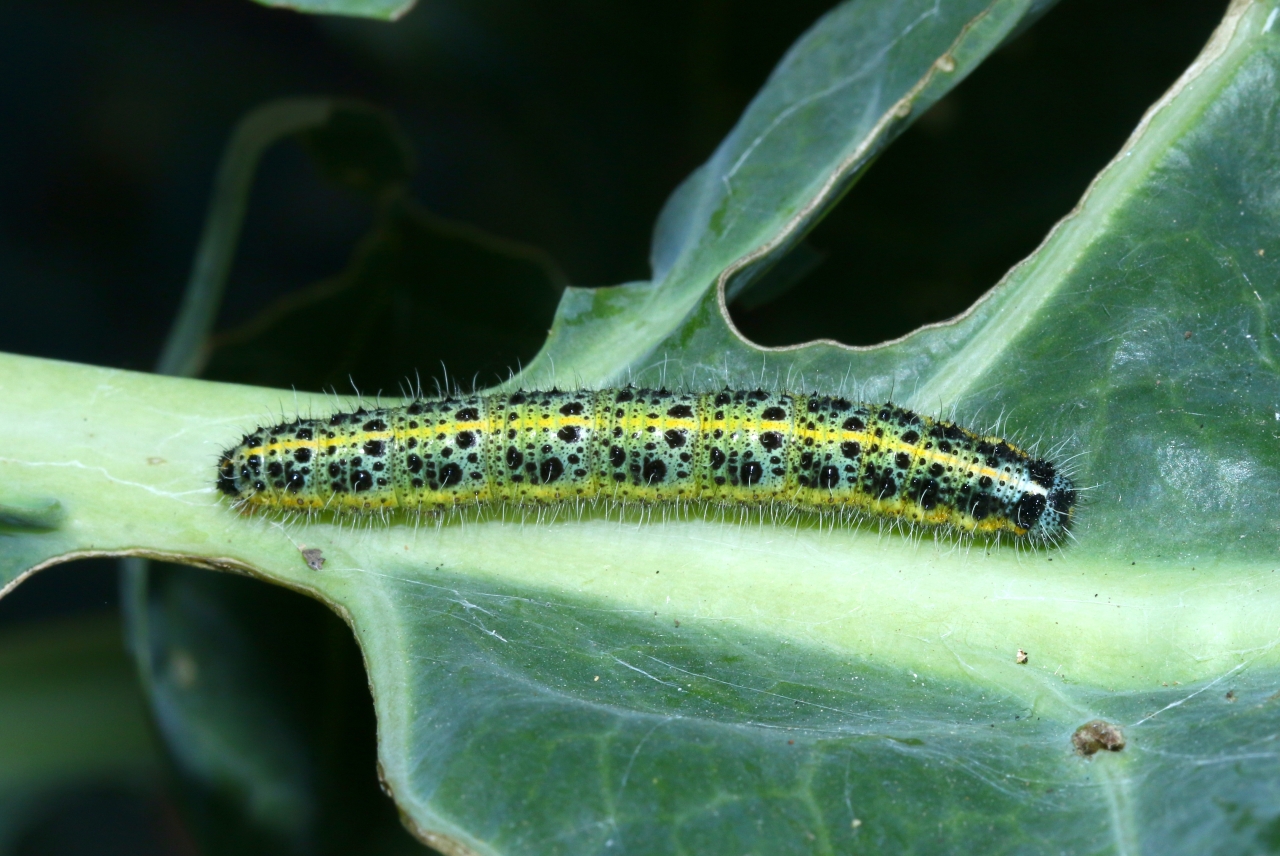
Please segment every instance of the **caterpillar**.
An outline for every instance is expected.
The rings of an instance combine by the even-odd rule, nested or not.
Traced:
[[[315,513],[438,512],[459,507],[502,504],[537,505],[601,499],[640,504],[697,502],[730,507],[780,506],[798,511],[896,519],[968,533],[1009,535],[1028,542],[1057,543],[1070,529],[1078,490],[1060,468],[997,437],[987,436],[889,404],[869,405],[834,396],[739,390],[695,394],[627,387],[594,391],[527,391],[414,400],[402,406],[344,412],[256,429],[220,456],[216,487],[241,508]]]

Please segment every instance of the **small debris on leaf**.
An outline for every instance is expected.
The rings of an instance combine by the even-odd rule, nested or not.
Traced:
[[[1072,735],[1072,743],[1077,753],[1086,757],[1091,756],[1104,749],[1108,751],[1117,752],[1123,749],[1126,743],[1123,733],[1119,726],[1102,720],[1093,720],[1078,728]]]
[[[1019,648],[1017,651],[1014,663],[1022,665],[1027,664],[1028,660],[1028,656],[1027,652]]]
[[[1233,703],[1238,699],[1234,691],[1235,690],[1230,690],[1225,694],[1225,698],[1227,702]]]
[[[300,551],[307,566],[313,570],[318,571],[322,570],[325,560],[321,550],[317,548],[307,548]]]

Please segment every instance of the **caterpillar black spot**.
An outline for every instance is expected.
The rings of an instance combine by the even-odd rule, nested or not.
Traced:
[[[220,457],[216,487],[243,507],[311,512],[364,513],[392,511],[426,512],[501,503],[539,505],[601,499],[640,504],[693,503],[740,507],[781,506],[804,512],[858,514],[980,534],[1006,534],[1031,542],[1057,543],[1069,531],[1078,497],[1076,486],[1060,468],[997,437],[987,436],[889,404],[871,405],[831,396],[743,390],[697,393],[628,388],[593,391],[529,391],[416,400],[402,406],[341,413],[256,429]]]

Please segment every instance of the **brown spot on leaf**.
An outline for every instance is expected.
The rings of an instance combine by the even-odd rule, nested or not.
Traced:
[[[1123,749],[1126,743],[1122,730],[1119,726],[1102,720],[1094,720],[1079,727],[1072,735],[1072,743],[1077,753],[1086,757],[1091,756],[1102,750],[1117,752]]]

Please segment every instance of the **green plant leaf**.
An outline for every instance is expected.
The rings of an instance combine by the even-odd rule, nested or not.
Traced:
[[[717,151],[676,190],[657,219],[651,253],[652,281],[607,289],[577,290],[565,299],[547,347],[525,374],[525,383],[572,375],[589,384],[618,380],[623,370],[635,371],[648,358],[674,355],[667,340],[675,329],[679,345],[687,344],[690,317],[711,311],[698,326],[707,326],[715,306],[704,304],[718,282],[736,293],[746,286],[737,279],[758,277],[781,259],[840,197],[899,132],[968,74],[993,49],[1040,14],[1048,2],[959,2],[944,5],[914,1],[905,3],[841,4],[794,45]],[[685,382],[696,383],[695,367],[684,360]],[[725,367],[719,358],[706,369],[723,374]],[[751,351],[740,338],[734,350],[745,354]],[[758,361],[751,357],[751,371],[759,372]]]
[[[271,7],[290,9],[305,13],[362,17],[393,21],[410,11],[416,5],[416,0],[254,0],[262,5]]]
[[[126,624],[139,675],[166,749],[188,825],[204,852],[221,853],[394,853],[419,850],[377,785],[374,730],[365,674],[347,628],[321,605],[283,591],[175,565],[127,557],[122,563]],[[281,307],[267,309],[258,323],[231,335],[244,366],[259,370],[248,380],[278,379],[295,368],[286,348],[299,326],[327,342],[370,326],[395,325],[387,304],[403,308],[418,288],[458,258],[490,260],[470,234],[438,235],[434,220],[403,198],[413,167],[411,147],[389,115],[358,102],[328,99],[282,99],[259,106],[239,122],[226,149],[183,307],[157,368],[164,374],[187,374],[208,362],[208,343],[261,154],[274,143],[296,134],[323,178],[375,203],[380,213],[349,272],[290,300],[288,325],[280,325]],[[56,504],[43,510],[13,509],[8,517],[27,526],[48,522],[61,508]],[[223,379],[236,378],[236,367],[221,364],[226,348],[216,351],[212,371]],[[547,287],[540,295],[549,319],[557,290]],[[525,269],[509,263],[483,272],[510,276]],[[354,335],[355,347],[337,349],[338,361],[372,340]],[[492,336],[475,344],[493,346]]]
[[[1275,143],[1280,45],[1275,2],[1235,2],[1203,55],[1150,113],[1075,211],[1028,260],[964,317],[874,349],[824,344],[765,352],[735,336],[719,295],[780,257],[890,137],[895,117],[917,111],[1034,10],[1017,4],[943,10],[910,3],[840,6],[796,46],[717,154],[674,195],[656,233],[654,282],[565,294],[548,344],[521,383],[618,381],[785,386],[898,397],[926,412],[945,408],[1062,446],[1089,492],[1074,542],[1057,552],[920,540],[889,532],[712,519],[618,520],[598,513],[513,523],[497,518],[367,528],[240,518],[214,499],[210,464],[218,449],[280,409],[322,412],[334,403],[308,396],[0,356],[0,506],[65,509],[54,525],[0,531],[4,580],[77,554],[145,555],[256,575],[322,599],[351,624],[364,652],[378,715],[381,772],[418,836],[447,852],[796,852],[895,851],[1238,852],[1276,848],[1274,749],[1280,592],[1272,497],[1280,477],[1280,396],[1270,318],[1280,297],[1280,148]],[[1125,748],[1082,757],[1072,736],[1095,719],[1119,728]],[[308,568],[302,549],[321,550],[323,570]]]

